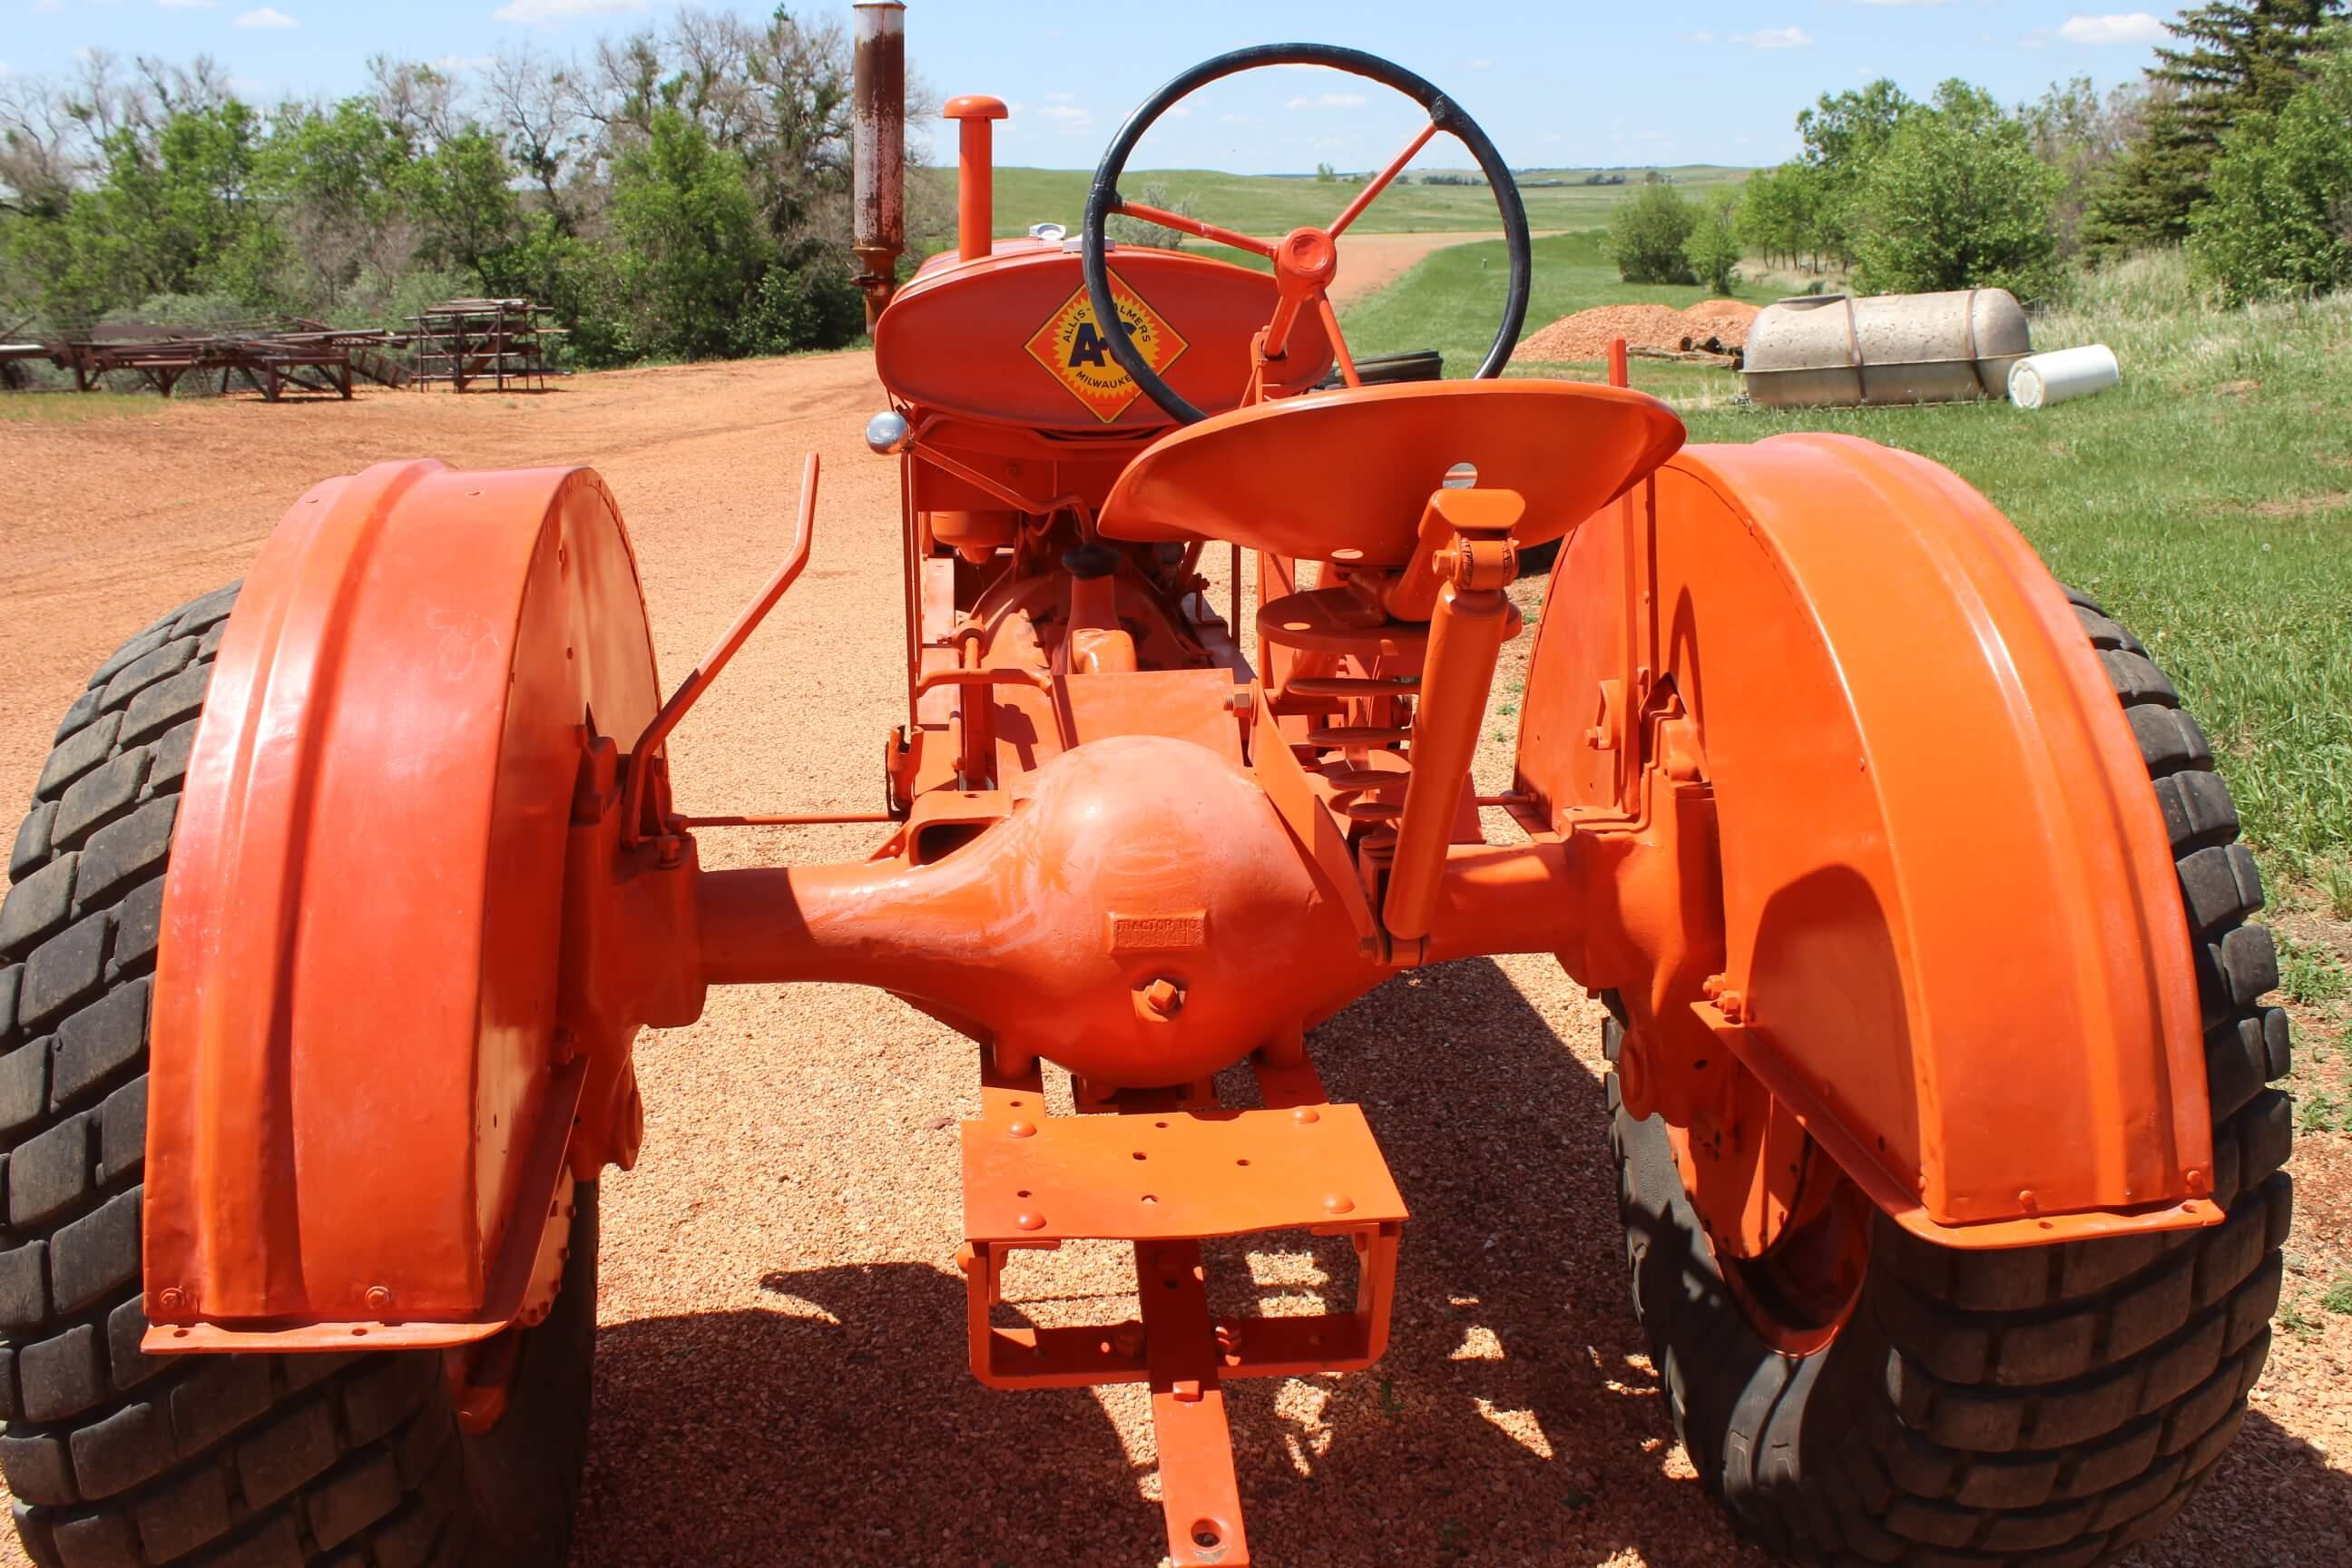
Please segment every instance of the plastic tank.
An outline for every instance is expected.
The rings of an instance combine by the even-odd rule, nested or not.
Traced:
[[[1822,295],[1785,299],[1761,310],[1749,329],[1744,361],[1747,387],[1755,403],[1769,406],[1915,404],[2006,396],[2009,367],[2031,351],[2029,322],[2019,302],[2005,289],[1985,289],[1922,294],[1870,296]]]

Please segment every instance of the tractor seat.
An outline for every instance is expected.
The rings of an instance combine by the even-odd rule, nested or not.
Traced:
[[[1177,430],[1153,444],[1124,469],[1097,521],[1104,536],[1133,542],[1217,541],[1300,558],[1395,568],[1411,559],[1425,502],[1459,464],[1475,468],[1476,486],[1517,490],[1528,504],[1515,540],[1524,547],[1557,539],[1649,473],[1682,446],[1685,429],[1673,411],[1647,394],[1605,385],[1526,379],[1413,383],[1308,394],[1240,408]]]

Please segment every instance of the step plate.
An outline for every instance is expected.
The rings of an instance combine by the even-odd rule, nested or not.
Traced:
[[[1406,1209],[1360,1106],[1328,1103],[1280,1110],[1184,1111],[1067,1117],[993,1115],[961,1124],[966,1235],[971,1241],[1037,1246],[1067,1239],[1177,1240],[1294,1229],[1354,1230],[1407,1218]]]

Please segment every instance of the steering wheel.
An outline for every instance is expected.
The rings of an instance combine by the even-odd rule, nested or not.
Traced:
[[[1118,321],[1107,257],[1107,221],[1115,213],[1165,226],[1269,258],[1279,294],[1272,319],[1253,342],[1254,369],[1242,403],[1260,402],[1267,368],[1281,361],[1300,313],[1313,309],[1332,344],[1343,381],[1351,388],[1361,384],[1327,292],[1337,273],[1337,239],[1440,131],[1451,133],[1469,150],[1485,174],[1500,211],[1511,268],[1501,325],[1475,377],[1495,379],[1507,363],[1522,327],[1531,286],[1530,238],[1524,206],[1507,166],[1486,133],[1459,106],[1427,80],[1379,56],[1335,46],[1295,43],[1248,47],[1211,58],[1171,79],[1129,116],[1108,148],[1090,189],[1082,231],[1082,267],[1097,321]],[[1327,227],[1302,226],[1272,242],[1123,198],[1117,188],[1129,157],[1147,131],[1181,100],[1213,81],[1255,68],[1317,65],[1369,79],[1410,97],[1427,110],[1430,121],[1394,160],[1367,184]],[[1111,354],[1155,404],[1181,423],[1194,424],[1210,416],[1169,386],[1123,331],[1109,331],[1103,337]]]

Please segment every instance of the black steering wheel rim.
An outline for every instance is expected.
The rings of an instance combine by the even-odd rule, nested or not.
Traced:
[[[1507,163],[1486,133],[1461,107],[1425,79],[1378,56],[1337,46],[1289,42],[1249,47],[1213,58],[1173,78],[1130,114],[1113,139],[1095,174],[1084,216],[1081,238],[1082,270],[1097,321],[1110,323],[1118,320],[1108,265],[1107,223],[1118,198],[1118,184],[1135,145],[1168,110],[1202,86],[1245,70],[1280,65],[1319,65],[1362,77],[1391,88],[1421,104],[1440,131],[1454,135],[1468,149],[1486,178],[1502,219],[1511,267],[1502,323],[1474,378],[1496,378],[1510,359],[1524,322],[1531,285],[1531,242],[1524,205]],[[1121,331],[1103,333],[1108,350],[1159,407],[1184,425],[1211,416],[1170,387]]]

